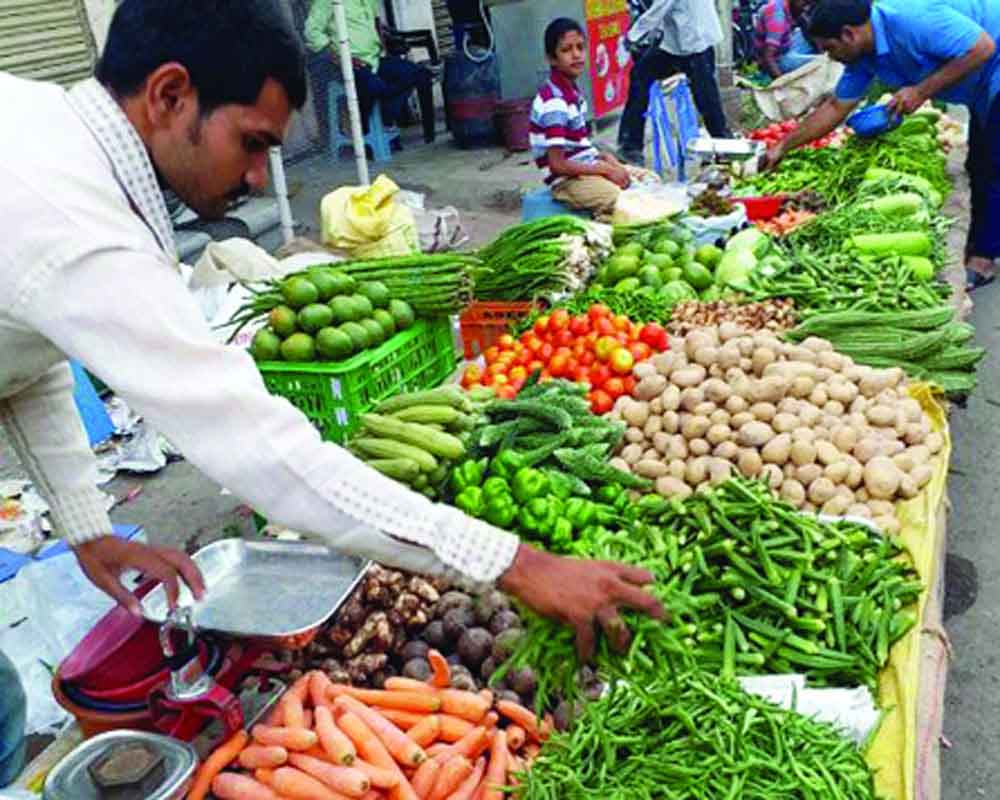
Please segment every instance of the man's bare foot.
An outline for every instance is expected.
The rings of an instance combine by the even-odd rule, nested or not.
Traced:
[[[978,256],[974,256],[967,259],[966,264],[966,271],[967,291],[972,291],[993,282],[996,278],[994,263],[993,259]]]

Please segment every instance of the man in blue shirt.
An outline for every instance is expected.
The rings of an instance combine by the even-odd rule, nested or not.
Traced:
[[[770,149],[764,165],[774,167],[791,149],[823,136],[842,123],[863,97],[876,78],[897,90],[890,104],[900,113],[910,114],[931,98],[967,105],[971,111],[968,169],[971,187],[971,224],[965,252],[969,289],[994,281],[994,259],[1000,255],[1000,102],[1000,57],[995,42],[1000,33],[1000,4],[994,0],[876,0],[820,0],[809,23],[809,37],[835,60],[848,65],[832,97],[817,108],[796,131]]]

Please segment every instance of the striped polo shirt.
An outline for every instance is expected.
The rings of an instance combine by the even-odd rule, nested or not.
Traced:
[[[589,139],[586,101],[574,82],[554,69],[549,78],[540,88],[533,101],[530,118],[530,143],[537,166],[546,171],[545,183],[551,183],[557,179],[549,169],[547,150],[557,146],[564,150],[568,158],[586,163],[596,162],[600,154]]]

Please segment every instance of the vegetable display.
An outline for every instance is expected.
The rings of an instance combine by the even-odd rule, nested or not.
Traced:
[[[799,127],[799,123],[795,120],[787,120],[782,122],[776,122],[764,128],[752,130],[747,134],[747,138],[753,141],[759,141],[770,147],[776,144],[786,136],[796,131]],[[834,145],[839,146],[847,139],[850,134],[847,128],[836,130],[805,145],[804,148],[815,149],[820,149]]]
[[[715,327],[725,322],[733,323],[748,330],[762,330],[781,331],[793,327],[797,318],[793,301],[779,299],[766,301],[759,303],[747,303],[741,304],[719,301],[708,303],[692,301],[679,304],[675,309],[667,328],[672,335],[684,336],[694,330],[706,327]]]
[[[386,285],[393,297],[406,301],[422,316],[436,316],[459,313],[472,302],[472,273],[479,268],[479,261],[474,255],[454,253],[433,253],[340,262],[333,266],[347,273],[359,282],[378,281]]]
[[[808,337],[800,344],[786,344],[767,331],[750,334],[730,323],[717,328],[693,331],[668,352],[636,366],[633,373],[637,381],[633,395],[618,400],[611,417],[628,423],[624,445],[612,465],[656,482],[656,490],[665,497],[686,497],[702,486],[723,482],[737,472],[749,478],[761,478],[795,507],[836,515],[849,514],[873,519],[882,530],[895,533],[899,527],[892,502],[915,496],[931,478],[930,458],[943,447],[943,437],[932,430],[918,402],[907,395],[901,368],[880,370],[857,365],[822,338]]]

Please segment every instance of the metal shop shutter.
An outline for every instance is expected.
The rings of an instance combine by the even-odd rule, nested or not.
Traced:
[[[25,78],[55,82],[68,86],[93,74],[96,56],[96,46],[81,0],[0,0],[0,71],[6,71]]]

